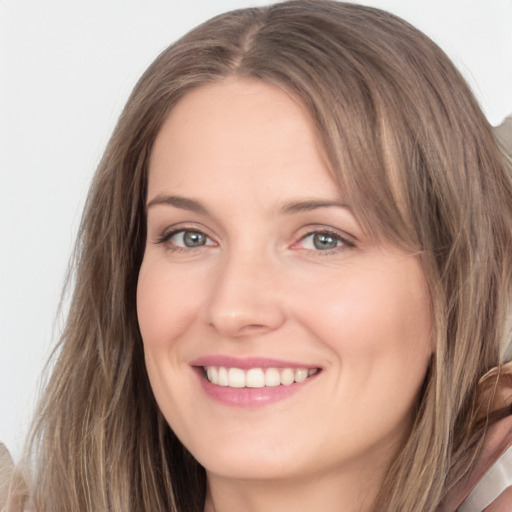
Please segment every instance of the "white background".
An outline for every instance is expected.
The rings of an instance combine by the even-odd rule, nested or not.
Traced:
[[[0,385],[0,438],[17,458],[37,394],[39,375],[62,326],[62,317],[57,320],[57,308],[69,257],[88,185],[116,119],[134,83],[153,58],[171,42],[200,22],[218,13],[235,8],[263,4],[267,1],[216,0],[0,0]],[[390,10],[416,25],[440,44],[465,74],[491,123],[497,125],[512,111],[512,0],[369,0],[359,2]]]

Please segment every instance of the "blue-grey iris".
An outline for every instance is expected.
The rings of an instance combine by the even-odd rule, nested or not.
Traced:
[[[186,247],[198,247],[202,246],[206,244],[207,238],[203,233],[192,231],[185,231],[183,235],[183,242]]]
[[[321,250],[326,250],[336,248],[338,244],[338,239],[334,236],[327,233],[316,233],[313,237],[313,243],[315,248]]]

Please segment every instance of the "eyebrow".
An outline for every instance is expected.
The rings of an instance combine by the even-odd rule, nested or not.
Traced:
[[[289,214],[309,212],[310,211],[321,208],[342,208],[350,210],[350,207],[346,204],[340,201],[318,200],[303,200],[299,201],[293,201],[287,202],[280,206],[278,210],[280,214]]]
[[[293,200],[284,203],[277,208],[277,212],[282,215],[287,215],[292,214],[309,212],[321,208],[341,208],[350,210],[349,206],[341,201],[321,200]],[[209,214],[208,209],[200,202],[193,199],[180,196],[168,195],[158,195],[147,204],[147,209],[157,205],[167,205],[205,215]]]
[[[180,196],[164,195],[158,195],[150,201],[147,205],[146,209],[150,208],[157,205],[166,205],[206,215],[209,213],[205,206],[198,201]]]

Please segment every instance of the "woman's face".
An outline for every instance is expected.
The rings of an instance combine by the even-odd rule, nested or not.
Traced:
[[[148,220],[147,243],[139,277],[137,303],[148,374],[157,402],[173,431],[210,474],[226,478],[294,478],[354,471],[367,474],[395,454],[408,429],[414,404],[433,349],[428,291],[418,258],[392,245],[370,240],[351,212],[351,198],[339,190],[331,178],[313,129],[301,107],[282,90],[259,81],[229,81],[199,88],[185,96],[172,111],[158,135],[150,161],[147,216]]]

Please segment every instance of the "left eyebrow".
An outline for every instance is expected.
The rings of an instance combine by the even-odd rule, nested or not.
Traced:
[[[309,212],[310,211],[321,208],[341,208],[350,210],[350,207],[346,204],[342,202],[338,201],[318,200],[301,200],[299,201],[290,201],[283,204],[278,208],[278,212],[284,215],[289,214]]]
[[[147,205],[146,210],[148,210],[152,207],[156,205],[167,205],[205,215],[207,215],[208,211],[206,207],[201,203],[197,200],[180,196],[164,195],[158,195],[150,201]]]

